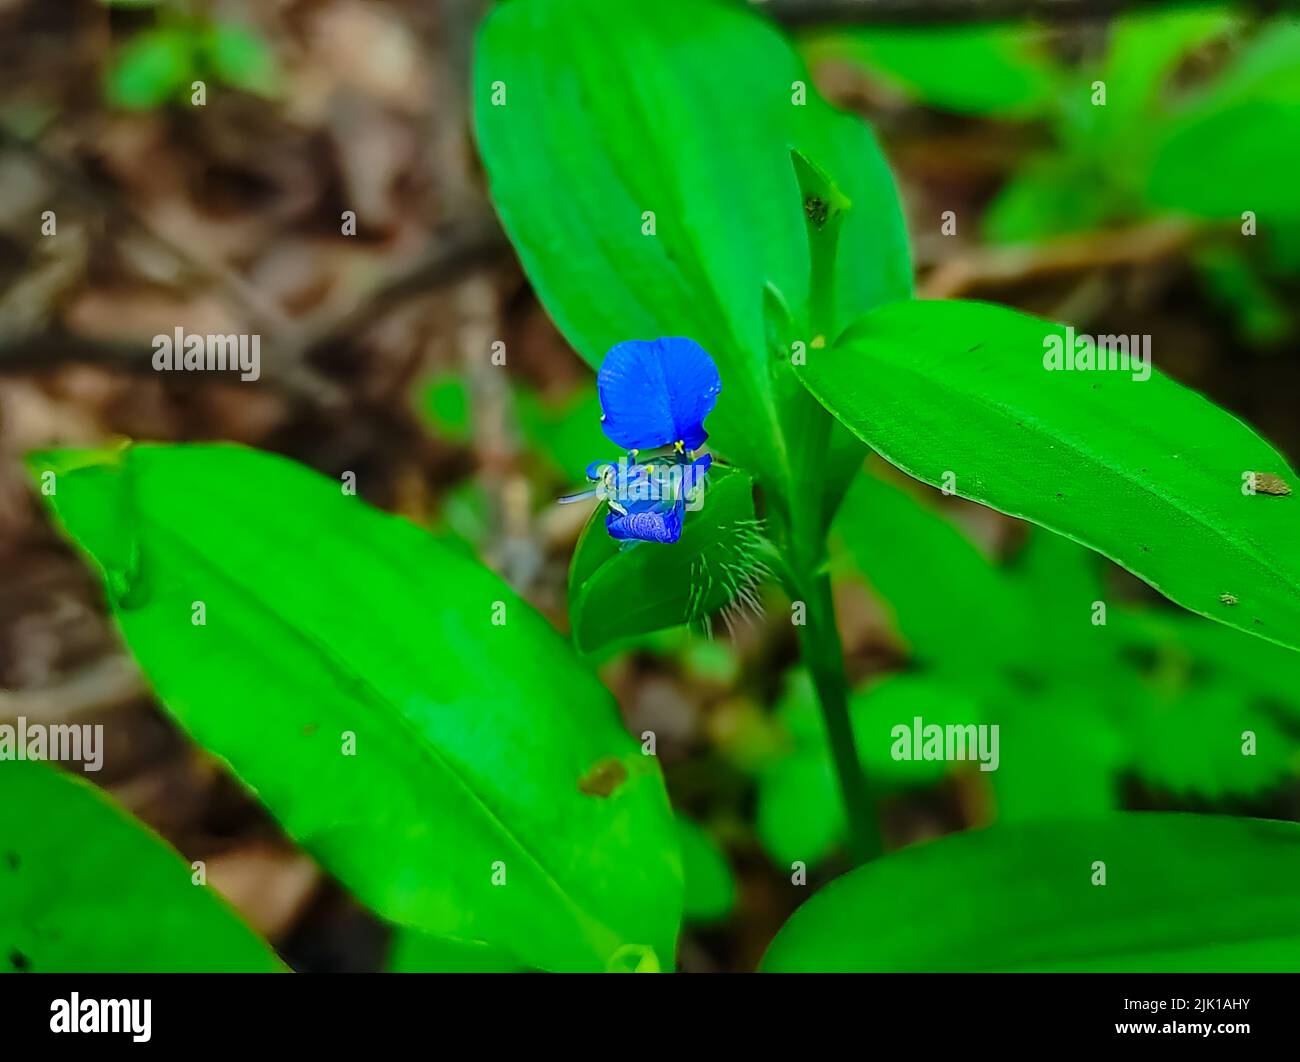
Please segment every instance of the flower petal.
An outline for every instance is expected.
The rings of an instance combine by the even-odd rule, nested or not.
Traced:
[[[649,341],[629,341],[615,345],[605,355],[598,374],[598,391],[603,412],[602,427],[608,439],[627,450],[647,449],[682,441],[688,451],[700,447],[708,437],[702,423],[714,406],[722,384],[712,357],[691,339],[667,337]]]
[[[616,540],[634,540],[663,543],[674,543],[681,537],[684,505],[680,500],[666,510],[660,507],[630,511],[625,514],[609,512],[606,519],[607,532]]]

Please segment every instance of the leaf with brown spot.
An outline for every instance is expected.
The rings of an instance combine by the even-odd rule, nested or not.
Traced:
[[[1284,496],[1292,494],[1291,486],[1280,477],[1271,473],[1257,472],[1253,473],[1255,493],[1273,496]]]
[[[578,782],[578,790],[587,795],[608,798],[628,777],[627,769],[621,761],[612,757],[607,757],[594,764]]]

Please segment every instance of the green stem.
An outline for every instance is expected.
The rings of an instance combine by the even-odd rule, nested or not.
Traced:
[[[806,603],[806,624],[798,628],[802,657],[813,679],[845,808],[850,853],[855,865],[867,862],[882,854],[882,843],[874,802],[856,748],[849,710],[842,646],[836,624],[829,577],[825,574],[827,514],[820,503],[810,508],[795,489],[802,474],[822,472],[830,426],[829,415],[818,409],[820,416],[804,421],[792,465],[788,518],[789,546],[787,577],[793,597]],[[797,150],[792,152],[792,161],[802,198],[810,256],[810,287],[806,319],[809,353],[831,342],[835,316],[835,265],[839,234],[846,211],[853,205],[824,170]]]
[[[812,574],[803,580],[808,623],[798,629],[802,656],[812,678],[824,722],[843,801],[848,825],[850,855],[855,865],[870,861],[882,853],[882,841],[873,800],[855,743],[848,707],[847,683],[844,672],[842,647],[835,621],[829,577],[825,573]]]

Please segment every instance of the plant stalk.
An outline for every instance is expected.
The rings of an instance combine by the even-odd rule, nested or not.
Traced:
[[[806,625],[798,628],[802,657],[811,675],[821,711],[845,809],[849,838],[848,845],[853,864],[860,865],[878,857],[882,852],[882,841],[873,798],[857,751],[848,708],[847,684],[843,667],[843,651],[835,621],[829,576],[818,572],[805,578]]]
[[[802,657],[811,675],[824,722],[845,809],[851,858],[856,866],[880,856],[882,843],[874,802],[857,752],[849,711],[842,647],[836,623],[830,581],[826,571],[825,525],[829,517],[820,504],[812,512],[802,506],[791,483],[789,520],[790,578],[792,595],[806,604],[806,623],[798,629]],[[835,268],[838,240],[844,216],[852,204],[826,172],[796,149],[791,157],[801,194],[809,246],[810,282],[807,315],[809,352],[825,346],[834,339],[835,307]],[[803,452],[793,475],[797,479],[804,469],[817,472],[826,453],[830,416],[822,409],[819,434],[809,434],[807,422],[801,445],[814,447],[816,461]]]

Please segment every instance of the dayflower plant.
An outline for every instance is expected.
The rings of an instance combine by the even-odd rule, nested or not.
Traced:
[[[606,526],[610,536],[621,541],[672,543],[680,539],[686,508],[702,505],[704,478],[713,456],[697,453],[709,437],[702,424],[715,405],[722,384],[716,364],[707,352],[691,339],[669,337],[648,341],[627,341],[611,347],[602,361],[597,380],[604,434],[627,453],[617,462],[595,461],[586,470],[594,488],[560,499],[566,503],[596,496],[608,502]]]

